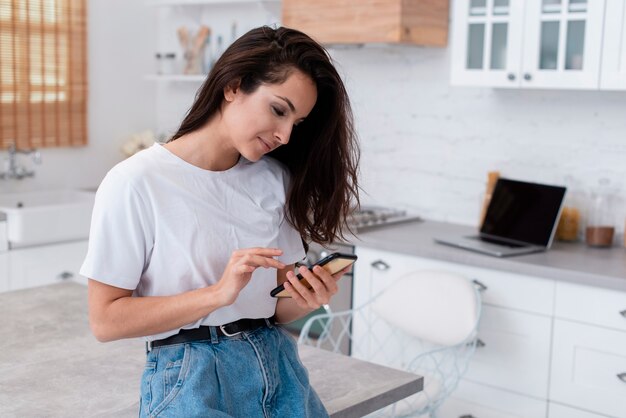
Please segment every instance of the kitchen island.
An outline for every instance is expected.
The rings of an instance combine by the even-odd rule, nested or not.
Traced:
[[[0,294],[0,313],[2,317],[0,351],[0,417],[134,417],[138,416],[139,382],[145,363],[145,347],[142,339],[129,339],[102,344],[96,341],[89,331],[87,311],[87,291],[86,286],[72,282],[56,284]],[[359,417],[423,390],[423,377],[380,366],[306,346],[299,346],[301,358],[310,373],[311,382],[332,417]]]

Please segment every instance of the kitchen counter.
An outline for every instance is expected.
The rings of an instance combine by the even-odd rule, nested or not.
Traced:
[[[89,330],[87,308],[87,287],[73,282],[67,282],[0,294],[0,333],[3,337],[0,344],[0,417],[90,417],[95,416],[136,417],[138,413],[139,383],[145,362],[145,347],[142,339],[129,339],[102,344],[96,341]],[[333,418],[360,417],[422,390],[423,377],[306,346],[299,346],[301,359],[309,371],[311,382]]]
[[[495,257],[435,243],[433,237],[472,235],[477,233],[475,228],[461,225],[427,220],[420,222],[412,222],[387,226],[359,233],[358,237],[348,236],[347,241],[353,245],[403,254],[451,262],[527,275],[616,290],[626,291],[626,249],[622,247],[602,248],[591,248],[582,243],[567,243],[555,241],[551,249],[546,252],[503,258]]]

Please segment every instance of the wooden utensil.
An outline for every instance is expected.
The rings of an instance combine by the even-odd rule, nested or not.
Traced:
[[[483,204],[479,222],[479,226],[482,226],[486,213],[488,207],[497,181],[500,176],[500,171],[489,171],[488,174],[488,179],[485,193],[483,201]]]
[[[210,29],[203,24],[199,29],[192,42],[188,29],[185,27],[180,27],[177,32],[179,40],[184,51],[185,65],[183,72],[185,74],[201,74],[201,55],[207,38],[210,33]]]

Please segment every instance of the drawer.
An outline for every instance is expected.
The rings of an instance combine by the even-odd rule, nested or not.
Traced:
[[[626,418],[626,333],[557,319],[554,325],[554,333],[550,393],[550,399],[562,404],[613,417]]]
[[[9,258],[9,273],[11,290],[40,286],[59,282],[64,279],[64,274],[69,274],[68,278],[79,278],[79,270],[87,251],[88,241],[80,241],[18,249],[8,252]]]
[[[463,417],[486,418],[546,418],[547,402],[542,401],[471,382],[463,380],[457,389],[445,403],[439,408],[437,416],[441,418],[459,418]]]
[[[585,411],[550,402],[548,408],[548,418],[607,418],[603,415],[599,415]]]
[[[498,387],[525,395],[533,396],[542,399],[548,399],[548,394],[550,359],[550,342],[552,323],[552,318],[485,305],[477,338],[485,345],[477,347],[465,377],[469,380]]]
[[[357,253],[361,259],[357,264],[364,262],[370,265],[361,265],[356,267],[357,281],[364,279],[372,281],[371,286],[361,282],[359,286],[368,287],[372,295],[383,289],[398,278],[414,270],[428,269],[445,270],[458,273],[476,281],[483,290],[482,294],[483,303],[547,315],[553,315],[555,281],[552,280],[532,277],[460,264],[376,250],[357,248]],[[361,273],[368,269],[372,271],[371,275]]]
[[[626,292],[624,292],[568,283],[558,282],[556,286],[555,311],[555,316],[558,318],[568,319],[617,329],[618,330],[626,331]]]

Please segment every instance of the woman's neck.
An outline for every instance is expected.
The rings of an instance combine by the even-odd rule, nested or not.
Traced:
[[[175,140],[164,145],[171,152],[188,163],[203,169],[213,171],[224,171],[233,167],[239,159],[240,155],[238,151],[231,145],[228,136],[224,134],[220,128],[219,116],[208,121],[202,128],[184,135]]]

